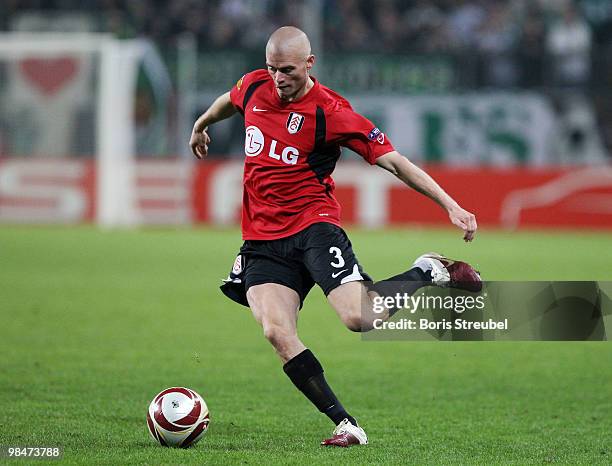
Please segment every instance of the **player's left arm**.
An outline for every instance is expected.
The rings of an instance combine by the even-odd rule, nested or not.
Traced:
[[[464,240],[468,242],[473,240],[477,228],[477,224],[475,215],[461,208],[457,202],[448,194],[443,189],[432,177],[423,170],[411,162],[397,151],[392,151],[381,156],[376,159],[376,164],[390,172],[399,178],[405,184],[428,197],[437,203],[446,210],[452,223],[460,228],[464,231]]]

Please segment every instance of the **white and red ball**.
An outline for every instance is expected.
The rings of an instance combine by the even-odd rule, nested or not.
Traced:
[[[147,423],[149,431],[152,437],[163,446],[187,448],[199,441],[207,430],[209,423],[209,414],[207,406],[203,398],[193,390],[182,387],[172,387],[164,390],[154,397],[149,406],[147,417]]]

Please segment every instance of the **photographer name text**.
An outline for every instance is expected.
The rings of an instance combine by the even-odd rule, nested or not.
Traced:
[[[404,318],[396,321],[386,321],[383,319],[375,319],[373,323],[374,329],[379,330],[474,330],[508,330],[508,319],[504,319],[500,321],[496,321],[492,319],[485,321],[470,321],[463,319],[449,320],[443,319],[438,321],[434,321],[422,318],[417,321]]]

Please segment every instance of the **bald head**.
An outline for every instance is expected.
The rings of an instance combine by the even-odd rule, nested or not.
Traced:
[[[309,74],[316,58],[311,53],[310,43],[306,34],[298,28],[290,26],[286,26],[278,29],[271,35],[266,47],[266,64],[268,71],[274,82],[278,94],[281,99],[287,101],[292,101],[303,96],[313,87],[314,83]]]
[[[292,26],[285,26],[276,30],[270,37],[266,46],[266,56],[273,55],[287,56],[293,59],[306,59],[311,53],[311,47],[310,42],[306,34],[301,30]]]

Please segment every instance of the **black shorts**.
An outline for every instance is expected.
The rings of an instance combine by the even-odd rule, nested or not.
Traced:
[[[300,307],[313,285],[318,284],[326,295],[341,284],[356,281],[371,281],[370,277],[364,273],[356,258],[347,235],[339,226],[325,222],[316,223],[289,237],[273,240],[245,240],[229,276],[221,287],[222,292],[231,299],[248,307],[246,292],[251,286],[268,283],[277,283],[288,287],[296,291],[300,298]]]

